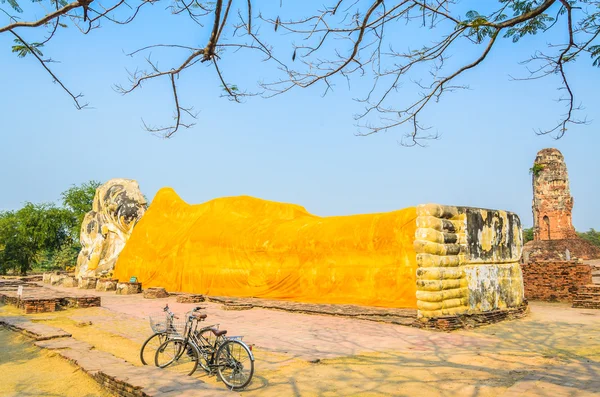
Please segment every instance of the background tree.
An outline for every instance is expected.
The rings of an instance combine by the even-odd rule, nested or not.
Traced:
[[[533,235],[533,228],[524,228],[523,231],[523,242],[524,244],[528,242],[533,240],[534,236]]]
[[[357,115],[359,134],[366,135],[393,128],[405,128],[404,144],[413,145],[424,139],[438,137],[421,121],[424,110],[453,91],[468,87],[458,79],[480,65],[504,39],[520,44],[522,37],[561,30],[563,39],[544,48],[533,48],[524,79],[556,77],[565,111],[554,124],[539,129],[538,133],[562,137],[570,125],[586,121],[576,117],[579,106],[569,81],[568,65],[586,56],[594,66],[600,66],[600,0],[586,0],[329,0],[325,6],[315,2],[258,2],[254,0],[172,0],[168,7],[172,14],[186,17],[197,25],[198,37],[207,37],[201,45],[194,45],[184,36],[179,43],[152,43],[129,54],[143,56],[144,65],[130,74],[129,84],[117,87],[124,94],[139,90],[143,84],[155,79],[166,79],[169,83],[174,109],[174,122],[163,126],[143,125],[150,131],[169,137],[181,128],[193,126],[196,114],[177,93],[180,78],[200,64],[210,65],[216,83],[222,86],[225,97],[238,102],[251,95],[274,96],[296,89],[320,85],[327,94],[338,82],[349,83],[354,77],[367,78],[373,83],[357,99],[364,104],[364,110]],[[78,0],[68,3],[64,0],[0,0],[7,24],[0,27],[0,32],[14,36],[13,52],[19,57],[34,58],[74,101],[78,109],[86,106],[79,94],[74,94],[51,69],[52,59],[45,56],[45,46],[59,30],[70,25],[86,34],[106,23],[126,24],[144,15],[145,8],[161,2],[157,0]],[[246,91],[229,81],[221,66],[236,51],[251,51],[262,55],[265,61],[274,66],[279,73],[269,82],[259,83],[255,91]],[[171,51],[160,63],[150,58],[150,50]],[[39,6],[44,7],[44,17],[35,16]],[[402,84],[414,82],[412,89]],[[268,45],[273,40],[278,46]]]
[[[92,209],[92,204],[95,190],[99,183],[95,181],[90,181],[77,186],[73,186],[62,193],[64,207],[59,207],[51,203],[36,204],[26,203],[23,208],[16,211],[0,212],[0,274],[4,274],[8,271],[23,274],[36,267],[46,270],[53,269],[65,269],[69,266],[74,266],[80,249],[79,236],[83,216]]]
[[[80,228],[86,213],[92,210],[93,201],[96,190],[101,184],[100,182],[93,180],[78,185],[74,185],[65,191],[61,193],[63,206],[69,209],[75,218],[74,228],[71,232],[74,241],[79,241]]]
[[[5,272],[10,269],[23,274],[32,269],[34,265],[40,264],[44,259],[44,253],[48,251],[56,251],[73,242],[70,230],[73,226],[73,218],[71,213],[67,210],[57,207],[52,204],[38,204],[26,203],[24,207],[17,211],[0,213],[0,240],[3,248],[0,252],[0,271]]]
[[[577,232],[578,236],[582,238],[599,247],[600,247],[600,233],[593,228],[586,232]]]

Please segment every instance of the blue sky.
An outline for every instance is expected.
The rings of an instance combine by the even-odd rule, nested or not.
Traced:
[[[200,111],[200,120],[194,129],[182,130],[169,140],[158,138],[141,129],[141,117],[151,123],[162,123],[171,113],[171,98],[165,81],[149,83],[144,89],[124,97],[114,92],[112,84],[126,82],[125,68],[140,65],[141,60],[126,57],[124,53],[145,45],[176,40],[203,43],[194,27],[168,15],[163,10],[155,6],[129,27],[107,25],[85,37],[71,28],[61,32],[44,52],[62,62],[52,67],[74,91],[83,92],[93,108],[77,112],[70,100],[32,58],[19,59],[10,52],[12,37],[0,34],[0,104],[1,114],[0,176],[2,183],[0,209],[16,209],[26,202],[56,201],[67,187],[93,179],[103,181],[117,177],[137,179],[143,192],[151,199],[159,188],[170,185],[189,203],[200,203],[220,196],[246,195],[303,205],[312,213],[324,216],[388,211],[429,202],[511,210],[517,213],[526,227],[532,224],[531,206],[532,192],[529,171],[538,150],[556,146],[565,155],[574,199],[573,222],[578,230],[600,229],[600,211],[596,210],[600,189],[600,134],[600,108],[596,97],[600,71],[586,58],[567,67],[578,102],[582,102],[590,125],[573,126],[561,140],[535,135],[534,129],[551,125],[564,110],[555,102],[557,81],[552,78],[530,82],[511,82],[509,75],[525,75],[525,69],[517,63],[561,34],[526,39],[516,45],[504,40],[481,66],[460,79],[471,89],[449,94],[427,111],[425,121],[442,134],[441,140],[430,142],[427,148],[407,148],[397,145],[403,131],[394,130],[367,137],[357,137],[353,114],[362,109],[353,99],[369,81],[355,79],[350,89],[340,82],[332,94],[322,97],[322,87],[300,90],[271,99],[252,98],[240,105],[219,97],[221,90],[210,69],[201,66],[181,76],[181,97]],[[251,57],[234,55],[222,61],[229,80],[241,86],[272,76],[273,70]],[[455,59],[473,56],[470,48],[459,47],[454,53]],[[166,62],[181,60],[185,53],[163,55]],[[286,36],[276,42],[286,44]],[[410,44],[410,37],[399,44]]]

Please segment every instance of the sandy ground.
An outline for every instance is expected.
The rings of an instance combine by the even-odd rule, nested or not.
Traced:
[[[0,397],[24,396],[89,397],[109,397],[94,380],[84,373],[76,366],[50,352],[33,346],[30,339],[20,334],[1,328],[0,329]]]
[[[600,311],[570,308],[567,304],[531,303],[531,314],[525,318],[476,329],[446,333],[421,330],[409,327],[329,316],[299,314],[259,309],[237,311],[223,310],[219,304],[205,303],[209,323],[218,323],[232,335],[243,335],[246,342],[253,345],[256,358],[255,376],[250,386],[241,395],[248,396],[499,396],[523,395],[534,396],[600,396]],[[140,296],[121,296],[99,293],[103,298],[103,307],[30,315],[31,319],[62,328],[78,339],[139,366],[139,347],[151,332],[147,319],[148,313],[159,312],[167,301],[175,312],[182,313],[196,305],[177,304],[174,298],[146,301]],[[20,313],[15,308],[5,306],[0,308],[0,316]],[[212,384],[219,384],[218,379],[198,373],[192,375]],[[9,363],[0,360],[0,372]]]

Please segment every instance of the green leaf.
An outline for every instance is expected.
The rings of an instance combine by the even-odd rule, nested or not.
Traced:
[[[593,64],[593,66],[600,67],[600,45],[596,45],[594,46],[590,46],[589,49],[592,59],[594,59]]]
[[[17,54],[18,58],[22,58],[31,53],[32,51],[39,56],[43,56],[43,53],[38,49],[44,45],[40,43],[32,43],[28,46],[19,39],[14,39],[15,45],[12,46],[12,52]]]
[[[4,4],[4,3],[8,2],[8,3],[16,12],[21,13],[23,12],[22,8],[21,8],[16,0],[0,0],[0,3]]]

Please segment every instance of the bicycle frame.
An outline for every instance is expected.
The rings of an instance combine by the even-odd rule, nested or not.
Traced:
[[[204,359],[211,372],[215,369],[221,366],[225,366],[225,364],[219,364],[214,362],[216,353],[220,346],[227,342],[229,340],[235,340],[244,345],[249,351],[251,360],[254,361],[254,357],[252,352],[252,348],[245,344],[242,340],[242,336],[226,337],[222,335],[216,337],[213,343],[203,336],[204,332],[213,329],[215,325],[204,327],[198,330],[198,327],[200,320],[189,315],[186,327],[185,332],[183,337],[174,336],[170,339],[182,341],[182,347],[189,343],[195,347],[202,356],[198,359]],[[177,355],[177,359],[185,353],[183,348]]]

